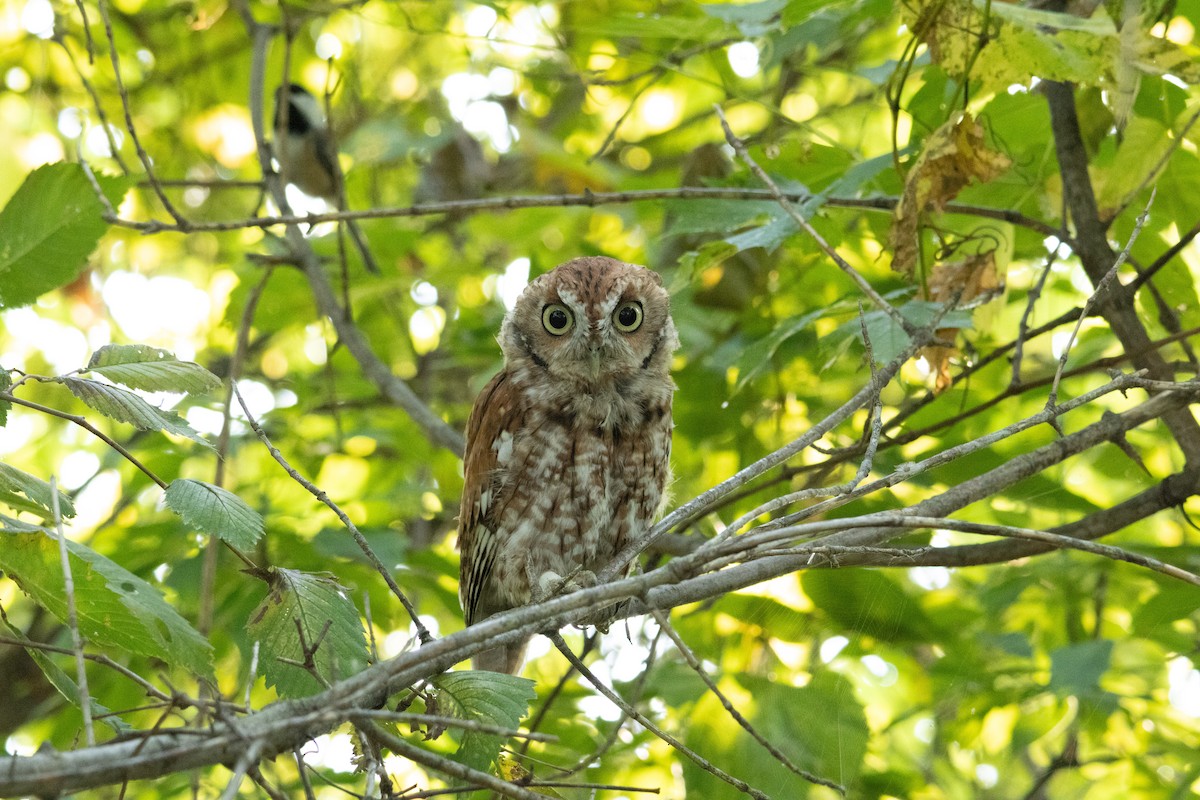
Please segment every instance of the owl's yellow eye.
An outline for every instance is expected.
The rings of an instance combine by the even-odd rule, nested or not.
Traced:
[[[546,331],[555,336],[560,336],[568,332],[574,324],[574,318],[570,311],[564,306],[556,303],[548,305],[543,309],[542,320]]]
[[[639,328],[643,320],[643,312],[641,304],[635,301],[627,301],[618,306],[613,315],[613,322],[618,331],[629,333]]]

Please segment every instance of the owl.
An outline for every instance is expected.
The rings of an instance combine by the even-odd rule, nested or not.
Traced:
[[[545,598],[557,590],[586,587],[630,540],[645,535],[662,506],[669,477],[674,385],[668,371],[679,342],[660,275],[646,268],[603,257],[585,257],[566,262],[529,283],[505,318],[499,337],[505,367],[482,389],[469,418],[464,462],[465,482],[458,527],[461,602],[468,627],[500,612]],[[527,640],[482,652],[474,660],[474,668],[516,673],[522,661]]]

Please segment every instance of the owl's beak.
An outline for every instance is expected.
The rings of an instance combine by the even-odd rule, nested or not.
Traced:
[[[588,365],[590,377],[594,380],[599,378],[601,369],[601,352],[599,343],[595,343],[589,348],[588,355]]]

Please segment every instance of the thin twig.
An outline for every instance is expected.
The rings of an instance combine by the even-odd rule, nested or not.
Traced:
[[[588,682],[615,705],[648,730],[678,752],[682,754],[702,769],[744,793],[759,800],[769,800],[767,795],[743,781],[720,769],[662,729],[638,710],[626,702],[614,691],[592,673],[578,658],[559,633],[553,632],[547,634],[556,647]]]
[[[682,655],[689,666],[705,684],[708,689],[718,700],[728,715],[784,767],[807,782],[828,787],[845,796],[847,788],[829,779],[822,778],[798,766],[761,733],[737,710],[704,669],[698,658],[670,622],[668,615],[664,612],[656,609],[651,613]]]
[[[187,224],[185,218],[179,213],[158,184],[155,174],[152,160],[143,146],[134,123],[127,88],[121,75],[119,55],[108,10],[108,0],[98,0],[98,7],[108,43],[115,84],[121,101],[126,127],[134,146],[156,195],[169,215],[180,225]]]
[[[601,582],[606,582],[622,572],[627,564],[665,533],[706,513],[725,496],[752,481],[801,452],[839,425],[864,405],[875,402],[879,393],[899,371],[901,367],[927,340],[932,334],[918,331],[915,339],[891,362],[873,375],[869,382],[845,403],[790,443],[744,468],[734,475],[677,508],[652,528],[648,536],[633,539],[598,576]]]
[[[83,653],[85,659],[112,669],[138,684],[148,695],[162,701],[167,702],[171,701],[171,696],[164,693],[144,678],[123,665],[116,662],[106,655],[93,653]],[[12,645],[30,649],[34,649],[67,655],[71,655],[78,651],[74,649],[0,635],[0,644]]]
[[[755,176],[767,186],[778,203],[792,219],[818,246],[860,289],[874,304],[886,313],[911,337],[915,336],[917,328],[875,290],[873,286],[823,238],[795,208],[787,197],[774,181],[751,156],[743,141],[734,134],[721,108],[715,108],[727,141],[737,152],[739,156]]]
[[[21,399],[5,392],[0,392],[0,400],[23,406],[62,419],[73,422],[91,433],[120,454],[162,488],[167,489],[167,483],[154,474],[122,445],[100,431],[85,418],[42,405],[38,403]]]
[[[464,216],[480,212],[548,208],[582,207],[668,200],[689,201],[715,199],[727,201],[777,201],[771,190],[733,187],[693,187],[659,189],[538,195],[515,195],[413,204],[409,206],[302,214],[282,214],[221,221],[186,221],[180,225],[156,220],[142,221],[111,217],[106,220],[112,224],[144,233],[177,232],[226,232],[252,228],[266,228],[292,224],[310,226],[325,222],[369,219],[412,218],[447,215]],[[994,219],[1032,230],[1046,236],[1062,236],[1060,230],[1046,223],[1011,210],[966,204],[950,203],[943,209],[945,213]],[[891,212],[900,200],[892,197],[853,198],[832,196],[821,199],[825,206],[854,210]],[[814,200],[816,196],[806,192],[781,192],[789,201],[802,203]],[[268,164],[271,155],[264,144]]]
[[[1122,392],[1142,384],[1141,373],[1122,375],[1106,384],[1052,408],[1045,408],[1040,412],[1001,429],[940,452],[918,462],[904,462],[891,473],[867,485],[861,485],[850,491],[797,512],[766,523],[759,529],[767,529],[791,525],[810,517],[826,513],[851,501],[883,489],[895,486],[929,470],[975,452],[979,452],[996,443],[1033,427],[1050,422],[1055,418],[1113,392]]]
[[[108,120],[99,96],[92,83],[87,77],[79,66],[70,50],[66,37],[56,35],[54,39],[62,48],[77,77],[92,101],[93,106],[109,146],[110,156],[124,175],[129,175],[130,171],[120,154],[118,145],[113,134],[113,127]],[[88,36],[89,63],[92,63],[93,57],[91,45],[90,27],[85,26]],[[84,159],[80,158],[80,164],[84,163]]]
[[[315,794],[308,773],[308,768],[304,761],[302,751],[298,748],[294,748],[292,752],[297,764],[297,768],[302,782],[306,800],[316,800]]]
[[[88,746],[95,746],[95,736],[83,649],[83,641],[79,627],[73,578],[67,544],[62,522],[56,478],[52,475],[49,481],[51,508],[53,515],[63,577],[67,616],[67,623],[71,636],[76,668],[76,675],[80,697],[80,702],[86,739]]]
[[[1200,576],[1154,558],[1120,548],[1041,530],[1009,526],[978,523],[947,518],[907,514],[901,511],[870,514],[851,519],[816,521],[758,533],[753,531],[735,539],[723,548],[725,554],[743,558],[755,549],[781,541],[843,532],[861,528],[941,529],[1043,542],[1059,549],[1073,549],[1140,566],[1196,586],[1200,586]],[[800,545],[788,551],[788,555],[818,554],[828,546],[818,541],[813,544]],[[709,566],[715,569],[722,567],[727,559],[714,559]],[[905,549],[897,548],[894,552],[902,558],[905,554]],[[854,546],[847,546],[842,552],[854,552]],[[881,553],[877,547],[870,552]]]
[[[464,780],[479,788],[485,788],[502,795],[520,800],[544,800],[545,796],[496,777],[488,773],[473,769],[448,758],[413,745],[376,724],[368,724],[367,733],[396,754],[441,773]]]
[[[263,790],[272,800],[289,800],[288,796],[278,788],[270,784],[262,773],[258,765],[251,765],[248,771],[249,776],[259,788]]]
[[[426,626],[422,623],[415,607],[395,581],[388,569],[375,553],[365,538],[345,512],[324,492],[300,474],[271,442],[269,438],[251,413],[235,383],[231,382],[234,393],[246,417],[248,423],[274,459],[286,471],[289,476],[303,487],[319,501],[333,511],[352,536],[355,542],[374,568],[383,578],[395,596],[399,599],[412,621],[422,644],[430,642],[433,638]]]
[[[1011,365],[1011,376],[1010,385],[1019,385],[1024,346],[1027,340],[1029,333],[1028,323],[1036,303],[1040,297],[1045,285],[1059,254],[1061,244],[1050,251],[1046,261],[1045,266],[1034,285],[1030,290],[1026,299],[1026,305],[1019,323]],[[1081,310],[1079,319],[1085,319],[1087,311],[1086,307]]]
[[[555,743],[560,739],[554,735],[521,731],[468,719],[456,718],[442,715],[392,711],[385,709],[369,709],[352,712],[351,720],[378,720],[424,724],[442,727],[452,727],[475,732],[497,735],[510,738],[517,738],[534,741]]]
[[[1136,222],[1130,237],[1125,246],[1113,261],[1112,265],[1096,286],[1095,290],[1086,301],[1084,309],[1064,346],[1056,368],[1054,379],[1046,403],[1048,408],[1056,405],[1058,389],[1071,349],[1084,321],[1090,313],[1092,307],[1097,304],[1115,278],[1118,271],[1128,257],[1131,248],[1138,238],[1147,219],[1158,190],[1154,189],[1145,207]]]
[[[591,752],[583,756],[575,764],[561,771],[561,776],[565,778],[577,774],[598,761],[614,746],[629,716],[625,711],[621,710],[621,717],[614,722],[604,741]],[[628,692],[630,706],[640,703],[657,657],[659,642],[664,632],[659,626],[650,642],[645,660],[633,685]],[[579,654],[580,661],[586,656],[586,649]],[[575,671],[572,664],[568,675]],[[589,641],[595,640],[593,636]]]
[[[236,796],[241,783],[250,767],[256,762],[261,751],[261,744],[257,742],[251,742],[249,747],[237,761],[233,774],[218,800],[231,800]]]

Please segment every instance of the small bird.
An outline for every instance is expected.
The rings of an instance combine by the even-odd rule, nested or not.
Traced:
[[[570,260],[529,283],[505,318],[499,336],[505,367],[482,390],[469,417],[464,465],[465,482],[458,527],[458,546],[461,552],[459,593],[467,626],[506,610],[543,599],[556,591],[594,585],[597,575],[629,541],[645,535],[661,508],[670,473],[673,385],[669,372],[678,337],[670,313],[670,300],[658,273],[602,256]],[[473,659],[474,668],[514,673],[520,669],[527,640],[483,651]]]
[[[275,96],[276,109],[274,121],[277,126],[277,141],[275,152],[283,179],[308,195],[322,199],[339,210],[346,210],[343,175],[337,156],[337,148],[321,107],[315,97],[303,87],[293,82],[277,88]],[[379,269],[356,222],[352,220],[345,220],[345,224],[351,235],[368,271],[378,274]]]

